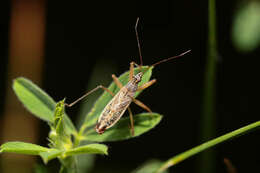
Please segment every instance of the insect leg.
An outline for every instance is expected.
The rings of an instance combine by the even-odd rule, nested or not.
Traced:
[[[140,91],[145,89],[149,87],[156,82],[156,79],[152,79],[154,80],[151,80],[138,87],[137,91]]]
[[[132,112],[129,106],[128,109],[130,119],[130,123],[131,135],[134,136],[134,121]]]
[[[151,113],[152,112],[150,108],[140,101],[134,98],[132,98],[133,102],[142,108]]]
[[[134,66],[138,67],[140,66],[136,63],[132,61],[130,64],[129,73],[129,80],[130,82],[133,78],[134,74]]]
[[[134,62],[132,62],[130,63],[129,76],[129,80],[130,82],[133,78],[134,72]]]
[[[91,90],[76,100],[70,104],[65,103],[65,106],[70,107],[71,107],[81,100],[88,96],[90,94],[101,88],[102,89],[105,91],[106,91],[112,95],[113,97],[114,95],[114,93],[113,93],[108,89],[105,87],[101,85],[100,85],[95,88]]]
[[[113,74],[112,73],[112,77],[116,85],[121,89],[123,86],[122,84],[117,77]]]

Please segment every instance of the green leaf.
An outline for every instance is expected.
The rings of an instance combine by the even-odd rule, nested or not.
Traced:
[[[92,154],[85,154],[81,155],[77,155],[77,161],[78,173],[82,173],[91,172],[91,169],[92,171],[95,163],[95,161],[96,155]]]
[[[58,102],[56,105],[54,116],[54,123],[52,123],[50,124],[51,128],[51,132],[49,133],[49,137],[50,145],[52,148],[56,148],[62,150],[69,148],[73,146],[71,139],[71,137],[68,132],[68,131],[65,130],[66,125],[64,119],[64,114],[65,116],[64,109],[64,103],[65,99],[63,100]],[[73,134],[76,136],[77,136],[77,134]]]
[[[61,101],[56,104],[54,115],[54,127],[57,133],[57,135],[61,136],[62,137],[66,137],[67,135],[65,131],[64,133],[64,125],[65,127],[64,120],[64,114],[65,116],[64,107],[64,103],[65,99]]]
[[[22,142],[8,142],[0,146],[0,153],[2,152],[6,152],[22,154],[34,155],[38,155],[41,156],[44,162],[45,163],[46,163],[50,160],[53,159],[62,154],[62,151],[60,150],[49,148],[43,147],[35,144]]]
[[[232,139],[234,138],[252,131],[255,130],[260,127],[260,121],[256,121],[258,122],[253,123],[238,129],[221,136],[204,143],[186,151],[171,158],[164,163],[156,172],[156,173],[160,173],[172,166],[173,166],[185,160],[190,157],[199,153],[212,147],[216,146],[216,145]]]
[[[39,118],[46,121],[51,122],[53,122],[53,111],[55,108],[55,104],[56,104],[53,99],[44,92],[37,86],[27,79],[21,77],[14,80],[13,87],[14,90],[16,94],[20,100],[28,110]]]
[[[65,129],[69,134],[73,134],[77,133],[77,131],[74,125],[69,117],[65,114],[64,116],[64,120],[66,127],[65,125]]]
[[[44,152],[39,153],[39,154],[46,165],[48,162],[49,161],[56,158],[62,154],[63,152],[62,150],[54,149]]]
[[[62,118],[63,120],[64,112],[64,103],[65,99],[63,100],[58,102],[56,105],[54,113],[54,128],[59,128]]]
[[[55,102],[52,98],[37,86],[29,80],[25,78],[21,77],[16,79],[15,79],[13,84],[13,88],[16,94],[19,99],[30,112],[39,118],[45,121],[53,123],[54,121],[54,112],[56,103]],[[65,115],[66,130],[68,130],[70,134],[76,131],[76,130],[73,124],[67,115]]]
[[[88,134],[89,128],[89,127],[93,127],[96,123],[100,115],[104,108],[112,98],[112,97],[109,93],[105,92],[103,92],[103,93],[96,102],[89,113],[88,113],[84,122],[83,127],[86,131]],[[152,67],[144,73],[142,80],[139,85],[141,85],[149,81],[152,74]],[[124,73],[119,77],[119,81],[124,85],[129,81],[129,71],[128,71]],[[114,93],[116,94],[119,90],[119,89],[113,81],[109,86],[108,89]],[[135,73],[135,74],[139,72],[139,69],[137,68],[134,69]],[[135,96],[136,97],[142,92],[140,91],[136,93]],[[145,65],[142,69],[145,71],[148,67],[146,66]]]
[[[49,150],[51,149],[34,144],[22,142],[8,142],[0,146],[0,152],[7,152],[23,154],[35,155],[39,155],[40,151],[41,152],[51,151]]]
[[[36,173],[48,173],[49,172],[46,166],[41,164],[35,164],[33,171],[34,170],[33,172]]]
[[[120,120],[117,124],[106,131],[102,134],[101,135],[96,132],[93,127],[89,130],[85,137],[87,141],[94,141],[101,142],[114,141],[123,140],[138,136],[148,131],[153,128],[161,121],[162,117],[163,116],[157,113],[142,113],[140,114],[134,115],[134,125],[135,135],[131,137],[130,128],[130,121],[129,117],[125,117]]]
[[[81,154],[103,154],[108,155],[108,151],[107,153],[108,147],[106,145],[100,144],[89,144],[87,145],[86,145],[75,148],[67,150],[64,155],[67,156],[71,156]]]
[[[155,173],[160,167],[163,163],[162,161],[158,160],[150,160],[146,162],[138,168],[135,170],[131,172],[133,173]],[[166,170],[161,173],[168,173],[168,171]]]
[[[235,15],[232,30],[232,40],[236,48],[241,51],[246,52],[252,51],[259,47],[260,41],[260,29],[259,31],[260,25],[260,5],[259,1],[245,1],[240,4],[241,7],[237,10],[237,11]]]

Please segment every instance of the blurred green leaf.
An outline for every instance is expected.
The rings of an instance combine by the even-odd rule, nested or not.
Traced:
[[[130,128],[130,121],[129,117],[125,117],[120,120],[116,125],[105,131],[106,132],[100,135],[94,130],[94,128],[91,128],[85,136],[86,140],[91,141],[103,142],[114,141],[129,139],[129,138],[136,137],[150,130],[156,126],[161,120],[162,119],[162,115],[155,113],[142,113],[140,114],[134,115],[134,125],[135,135],[131,137]]]
[[[247,1],[246,3],[242,3],[240,8],[237,11],[235,15],[233,24],[232,33],[232,39],[235,46],[238,50],[246,52],[251,51],[258,47],[260,42],[260,5],[259,1]]]
[[[103,93],[96,102],[89,113],[88,113],[84,122],[83,126],[86,130],[86,133],[90,133],[87,131],[91,131],[93,130],[89,128],[92,127],[96,124],[96,123],[100,115],[105,107],[112,98],[112,97],[109,93],[105,92],[103,92]],[[143,76],[142,80],[139,85],[141,85],[149,81],[152,74],[152,68],[148,69]],[[119,77],[119,81],[124,85],[129,81],[129,71],[128,71],[124,73]],[[116,94],[119,90],[119,89],[113,81],[108,88],[110,90],[114,93]],[[135,74],[140,71],[138,68],[135,68]],[[136,97],[142,92],[140,91],[136,93],[135,97]],[[141,69],[145,70],[149,67],[145,66]]]
[[[52,98],[37,86],[29,80],[25,78],[21,77],[16,79],[15,79],[13,84],[13,88],[16,94],[19,99],[30,112],[39,118],[48,122],[54,123],[54,112],[56,103],[55,102]],[[76,130],[73,124],[66,114],[64,119],[66,124],[66,129],[70,134],[75,132]]]
[[[146,162],[138,168],[135,170],[131,172],[133,173],[155,173],[160,167],[163,163],[162,161],[158,160],[150,160]],[[168,173],[168,171],[166,170],[161,173]]]
[[[0,146],[0,152],[6,152],[15,153],[24,154],[35,155],[39,155],[40,152],[46,152],[51,150],[51,149],[34,144],[22,142],[8,142]]]
[[[62,154],[63,152],[62,150],[54,149],[52,149],[52,150],[44,152],[40,152],[39,154],[42,159],[43,160],[46,165],[48,162],[49,161],[56,158]]]
[[[79,173],[82,173],[91,172],[92,168],[93,169],[95,162],[96,155],[92,154],[81,154],[83,155],[79,155],[75,156],[77,157],[77,165]]]
[[[48,173],[49,172],[46,166],[41,164],[36,164],[34,167],[34,173]]]
[[[108,147],[106,145],[102,144],[89,144],[87,145],[86,145],[75,148],[67,150],[64,154],[66,156],[70,156],[82,154],[103,154],[108,155],[108,151],[107,153]]]

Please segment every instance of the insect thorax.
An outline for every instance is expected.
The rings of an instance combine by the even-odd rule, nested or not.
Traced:
[[[138,88],[138,83],[135,83],[131,81],[129,82],[128,82],[126,86],[125,86],[129,92],[136,92]]]
[[[132,77],[134,78],[126,84],[126,87],[129,92],[136,92],[138,88],[138,84],[141,80],[143,75],[143,72],[140,72]]]

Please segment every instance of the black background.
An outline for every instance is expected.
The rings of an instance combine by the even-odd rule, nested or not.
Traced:
[[[98,156],[96,168],[104,167],[115,171],[119,166],[131,170],[150,158],[165,160],[203,142],[199,138],[199,130],[202,104],[203,86],[207,49],[207,32],[208,28],[207,21],[208,14],[207,7],[207,1],[190,1],[186,0],[178,1],[163,0],[156,1],[48,1],[46,5],[47,13],[45,56],[43,89],[57,101],[66,96],[68,103],[82,95],[85,91],[93,67],[98,60],[110,61],[115,63],[117,67],[116,72],[117,76],[128,70],[130,61],[139,62],[137,45],[134,30],[134,25],[137,17],[140,17],[139,33],[141,41],[144,64],[151,64],[163,58],[169,57],[191,49],[191,53],[177,60],[166,63],[156,67],[152,76],[158,80],[155,85],[143,92],[139,99],[146,103],[155,112],[159,112],[164,115],[162,122],[152,131],[137,138],[120,142],[107,143],[110,149],[108,157]],[[258,120],[259,116],[257,90],[257,84],[259,68],[256,62],[259,57],[259,49],[248,54],[243,54],[236,51],[232,45],[230,38],[233,13],[236,7],[236,1],[217,1],[217,27],[219,56],[217,68],[217,103],[216,107],[217,119],[217,136],[221,135]],[[259,170],[259,132],[254,132],[220,145],[215,148],[217,152],[217,172],[225,172],[225,167],[222,159],[227,156],[241,173],[249,170]],[[6,66],[8,59],[8,35],[10,3],[7,2],[1,16],[1,38],[0,42],[1,48],[1,81],[5,81],[6,75]],[[185,161],[176,167],[171,169],[172,172],[196,172],[196,167],[199,155]],[[45,145],[48,127],[42,123],[43,128],[40,141]],[[1,82],[1,109],[4,102],[4,82]],[[78,110],[77,106],[69,111],[70,115],[76,114]],[[143,112],[140,108],[133,106],[135,112]],[[107,78],[111,78],[111,74],[104,74]]]

